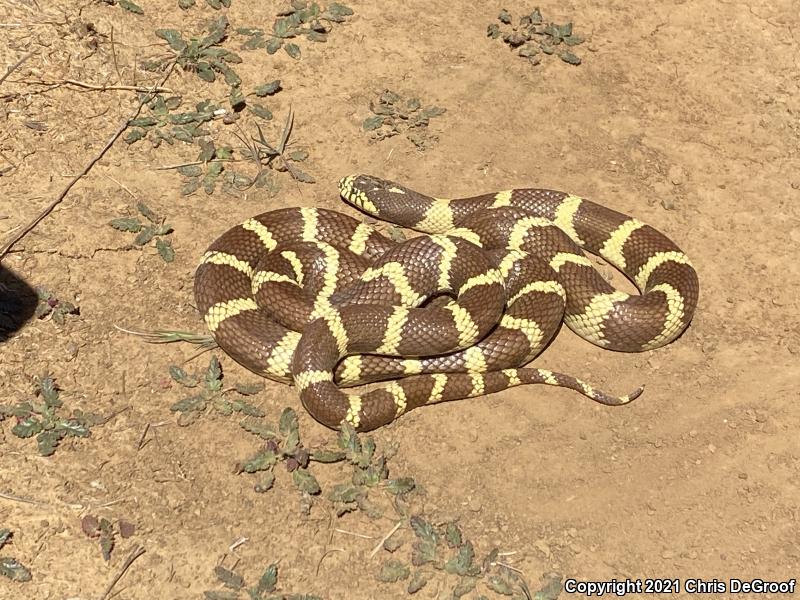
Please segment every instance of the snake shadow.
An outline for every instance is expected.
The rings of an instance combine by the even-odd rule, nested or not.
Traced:
[[[25,325],[33,316],[38,303],[38,297],[36,292],[23,278],[7,267],[0,263],[0,344],[4,343]]]

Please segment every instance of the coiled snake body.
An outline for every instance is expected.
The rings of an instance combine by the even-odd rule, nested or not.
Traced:
[[[563,322],[584,339],[607,349],[634,352],[660,347],[676,339],[690,323],[699,296],[698,276],[683,252],[663,234],[637,220],[573,195],[544,189],[518,189],[460,199],[434,199],[387,180],[360,175],[343,178],[339,185],[342,198],[368,214],[427,234],[399,243],[386,238],[369,225],[336,211],[308,208],[278,209],[252,218],[224,233],[206,252],[194,278],[197,305],[219,346],[236,361],[262,376],[297,385],[303,406],[320,422],[335,429],[345,420],[360,430],[374,429],[421,405],[477,396],[524,384],[540,383],[568,387],[604,404],[625,404],[641,393],[641,388],[625,396],[611,396],[574,377],[542,369],[521,367],[543,350]],[[612,288],[599,274],[580,249],[601,256],[628,276],[642,293],[632,296]],[[341,388],[391,378],[387,385],[360,395],[346,393]]]

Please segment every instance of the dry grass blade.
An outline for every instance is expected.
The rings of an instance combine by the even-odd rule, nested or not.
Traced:
[[[216,341],[209,335],[203,335],[190,332],[171,330],[139,331],[131,330],[114,325],[117,330],[144,338],[149,343],[162,343],[185,342],[197,345],[204,349],[211,349],[217,347]]]
[[[285,151],[287,143],[293,127],[293,110],[290,105],[289,112],[287,118],[286,124],[283,131],[280,143],[277,150],[279,155],[283,155]]]

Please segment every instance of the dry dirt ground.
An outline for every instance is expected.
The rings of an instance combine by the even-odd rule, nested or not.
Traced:
[[[187,393],[168,379],[168,368],[195,355],[192,345],[151,345],[114,328],[204,330],[192,296],[193,271],[205,247],[224,230],[251,215],[283,206],[319,206],[353,212],[337,198],[335,182],[346,173],[370,172],[436,195],[457,196],[518,186],[551,187],[585,196],[651,223],[681,245],[701,274],[701,303],[688,333],[668,347],[642,354],[617,354],[590,346],[565,329],[535,364],[577,375],[620,394],[644,382],[646,393],[629,407],[608,409],[566,390],[542,387],[519,388],[485,398],[419,409],[374,434],[379,448],[397,444],[391,474],[413,476],[422,489],[408,500],[413,511],[437,523],[456,519],[481,558],[495,546],[535,591],[547,571],[586,581],[647,577],[787,580],[800,575],[800,448],[798,444],[800,268],[800,24],[794,0],[612,2],[541,2],[542,14],[558,23],[572,20],[587,42],[574,48],[584,63],[573,67],[551,56],[535,68],[485,33],[503,5],[468,1],[353,2],[354,16],[334,28],[327,43],[302,42],[299,62],[282,52],[241,51],[245,63],[235,66],[246,88],[279,78],[284,89],[264,102],[276,115],[264,130],[275,139],[291,104],[295,112],[294,143],[310,153],[303,167],[318,183],[304,185],[276,172],[281,190],[181,195],[181,177],[158,167],[196,160],[198,146],[116,142],[57,208],[3,259],[3,267],[81,307],[64,325],[34,318],[0,346],[0,396],[5,404],[33,399],[32,377],[49,370],[60,386],[65,407],[112,417],[85,439],[70,438],[50,457],[38,456],[35,441],[12,435],[13,418],[0,423],[0,526],[14,533],[0,555],[14,557],[33,572],[27,584],[0,578],[1,599],[98,599],[136,545],[145,550],[110,592],[117,599],[194,598],[221,587],[212,570],[222,560],[253,583],[270,562],[279,562],[279,592],[304,592],[331,599],[404,597],[407,583],[380,583],[375,576],[388,557],[409,563],[411,534],[405,525],[398,533],[405,542],[394,556],[370,551],[397,521],[394,511],[374,520],[359,511],[336,520],[324,492],[305,515],[289,474],[279,468],[274,490],[253,492],[254,477],[234,474],[233,464],[257,450],[259,441],[238,427],[238,419],[209,411],[188,427],[179,427],[170,406]],[[139,0],[144,16],[101,2],[0,1],[2,69],[33,52],[2,84],[0,231],[5,242],[40,212],[101,148],[138,101],[130,90],[98,91],[62,84],[67,78],[97,85],[154,85],[162,75],[139,69],[141,60],[168,53],[158,27],[196,33],[220,14],[203,3],[181,12],[175,0]],[[372,98],[386,87],[447,109],[427,129],[439,139],[420,151],[403,135],[373,143],[361,127]],[[135,215],[135,201],[143,201],[172,225],[175,262],[163,263],[152,244],[131,248],[132,235],[109,227],[109,219]],[[284,406],[296,407],[306,445],[333,445],[334,435],[303,412],[291,388],[271,382],[252,400],[274,421]],[[86,514],[132,523],[133,536],[118,539],[108,563],[80,525]],[[164,84],[191,104],[206,98],[225,104],[229,88],[177,69]],[[234,0],[225,12],[233,26],[270,26],[281,3]],[[438,571],[416,597],[449,598],[456,579]],[[259,379],[220,354],[228,382],[254,383]],[[324,489],[346,472],[339,466],[314,465]],[[242,146],[220,119],[210,126],[218,143]],[[515,0],[504,5],[515,17],[535,7]],[[481,582],[467,597],[498,597]],[[243,37],[231,36],[224,46],[239,52]],[[206,354],[186,367],[198,370],[209,362]],[[239,123],[254,132],[252,116]]]

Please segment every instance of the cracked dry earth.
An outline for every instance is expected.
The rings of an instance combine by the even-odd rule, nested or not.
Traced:
[[[573,67],[553,58],[534,68],[484,33],[502,6],[461,0],[395,3],[352,1],[355,15],[295,61],[284,53],[249,52],[237,70],[248,87],[279,78],[285,90],[270,100],[273,134],[291,105],[296,113],[293,138],[311,154],[304,166],[318,183],[297,185],[282,172],[280,191],[180,195],[180,177],[161,166],[195,160],[198,147],[116,143],[51,214],[2,261],[32,286],[44,285],[81,308],[62,325],[34,318],[0,347],[0,397],[5,404],[32,398],[32,377],[49,370],[60,384],[64,406],[113,417],[85,439],[68,438],[51,457],[39,457],[34,442],[12,436],[10,419],[0,423],[0,525],[15,535],[0,552],[28,566],[34,578],[23,584],[0,577],[0,600],[98,599],[136,544],[146,550],[113,589],[111,597],[128,600],[197,598],[218,587],[212,570],[225,554],[251,582],[273,561],[280,561],[279,588],[333,599],[402,597],[406,587],[375,580],[383,558],[369,553],[394,522],[353,513],[333,522],[323,499],[304,516],[290,480],[280,473],[275,489],[259,495],[231,466],[257,447],[233,419],[211,413],[183,428],[169,409],[184,393],[168,379],[168,366],[191,358],[195,347],[148,344],[115,328],[204,330],[192,298],[192,274],[205,247],[225,229],[252,215],[284,206],[317,206],[352,212],[337,198],[335,182],[345,174],[366,171],[432,194],[455,196],[525,185],[567,190],[635,216],[669,235],[690,256],[701,277],[701,303],[688,333],[668,347],[641,354],[616,354],[591,346],[564,329],[535,365],[574,374],[616,393],[646,384],[645,394],[619,410],[599,406],[567,390],[525,386],[485,398],[418,409],[375,434],[378,445],[398,444],[391,472],[413,476],[424,489],[414,507],[435,522],[456,519],[481,555],[497,546],[533,586],[549,570],[584,581],[647,577],[787,580],[800,574],[799,525],[800,277],[800,20],[793,0],[609,2],[543,2],[541,12],[559,23],[571,20],[588,42],[576,48],[584,63]],[[140,0],[144,16],[108,4],[0,0],[2,66],[34,53],[0,85],[0,232],[6,241],[45,207],[100,148],[137,101],[128,90],[95,91],[62,85],[58,81],[153,85],[156,76],[136,68],[136,62],[166,47],[152,32],[163,27],[197,32],[218,13],[203,5],[181,12],[173,0]],[[386,87],[448,109],[428,126],[439,139],[422,153],[402,135],[374,144],[361,128],[370,99]],[[152,246],[129,247],[130,237],[107,226],[109,219],[134,214],[135,196],[170,223],[176,260],[165,265]],[[254,400],[274,422],[284,406],[296,407],[307,446],[331,444],[332,433],[309,419],[290,388],[269,381]],[[80,527],[86,514],[133,523],[133,536],[119,540],[108,563]],[[270,27],[279,4],[233,1],[226,11],[231,24]],[[205,85],[193,74],[176,71],[164,85],[194,100],[227,98],[224,84]],[[452,587],[441,576],[416,595],[444,599]],[[258,378],[222,357],[229,381],[254,383]],[[504,6],[515,16],[534,8],[513,0]],[[620,275],[601,265],[613,283],[628,290]]]

